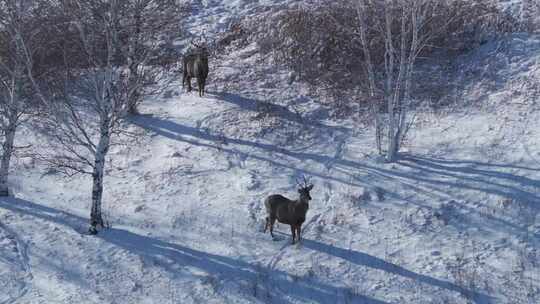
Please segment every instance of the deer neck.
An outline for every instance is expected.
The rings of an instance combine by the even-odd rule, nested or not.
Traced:
[[[308,207],[309,205],[308,200],[306,199],[298,198],[298,199],[294,201],[294,205],[297,206],[303,206]]]

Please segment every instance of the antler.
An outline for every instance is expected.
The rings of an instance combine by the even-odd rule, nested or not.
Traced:
[[[203,48],[207,47],[208,43],[208,40],[206,36],[206,30],[203,30],[202,34],[198,37],[196,38],[197,42],[195,42],[195,38],[194,37],[191,41],[191,44],[197,48]]]
[[[311,186],[310,180],[309,176],[307,179],[305,175],[302,175],[302,181],[301,181],[297,178],[296,177],[296,182],[298,186],[298,187],[303,188],[309,188],[307,187]]]
[[[193,38],[190,42],[191,44],[197,48],[202,48],[202,46],[194,42]]]

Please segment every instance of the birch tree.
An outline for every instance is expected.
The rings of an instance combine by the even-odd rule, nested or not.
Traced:
[[[104,225],[102,212],[103,184],[106,157],[111,145],[112,137],[122,132],[120,123],[126,109],[126,99],[122,98],[123,68],[118,62],[118,51],[121,47],[119,36],[119,0],[104,1],[94,0],[85,2],[73,1],[61,2],[61,8],[68,26],[62,29],[66,31],[59,43],[63,50],[65,66],[57,76],[59,87],[45,87],[34,78],[32,78],[40,96],[49,108],[49,114],[43,125],[51,141],[51,154],[43,158],[46,162],[68,174],[80,173],[89,174],[92,178],[92,197],[89,233],[96,234]],[[75,55],[78,62],[74,62],[71,55]]]
[[[61,15],[54,28],[46,28],[47,31],[57,30],[54,46],[62,56],[63,66],[52,69],[41,78],[33,69],[35,63],[26,46],[26,63],[29,70],[29,76],[40,99],[46,105],[47,113],[39,122],[40,128],[48,138],[48,148],[39,158],[55,168],[69,175],[80,173],[91,175],[92,181],[90,224],[89,232],[94,235],[103,227],[102,204],[105,162],[115,135],[123,132],[120,123],[127,109],[127,101],[122,94],[125,90],[125,67],[119,64],[119,51],[121,47],[119,26],[119,0],[93,0],[84,2],[74,1],[61,1],[56,9]]]
[[[473,13],[478,12],[478,8],[471,2],[457,0],[444,3],[433,0],[388,0],[380,1],[358,0],[356,6],[358,25],[358,34],[364,55],[369,83],[370,96],[374,96],[376,92],[381,92],[384,97],[384,105],[378,100],[373,100],[372,112],[374,116],[376,132],[376,141],[378,152],[384,154],[386,161],[391,162],[396,161],[402,143],[413,120],[414,115],[410,115],[417,103],[411,95],[413,78],[418,57],[432,47],[434,42],[446,34],[448,27],[465,28],[464,24],[473,20],[479,20],[481,16],[474,16],[469,20],[465,20]],[[378,63],[372,61],[375,52],[381,53],[381,49],[374,49],[368,37],[368,32],[375,33],[370,36],[376,36],[383,37],[383,61],[378,73],[374,68]],[[382,16],[382,20],[377,20],[378,16]]]
[[[356,8],[359,26],[358,27],[358,33],[362,47],[363,54],[365,59],[367,77],[368,79],[368,84],[369,96],[371,100],[370,106],[371,114],[374,118],[375,122],[375,137],[376,147],[379,154],[382,154],[382,125],[379,113],[380,113],[380,103],[375,98],[376,85],[375,78],[374,66],[366,34],[367,28],[365,13],[366,9],[364,3],[360,1],[357,5]]]
[[[55,64],[45,66],[44,71],[36,72],[36,57],[32,52],[29,39],[22,39],[28,76],[39,100],[45,105],[45,115],[35,123],[47,139],[46,146],[38,156],[43,162],[69,176],[76,174],[86,174],[92,177],[90,221],[89,233],[96,234],[104,225],[102,206],[106,160],[110,147],[126,137],[122,122],[128,113],[137,113],[136,106],[144,97],[161,92],[165,85],[173,79],[167,75],[168,69],[175,61],[174,52],[164,52],[163,42],[170,41],[180,17],[185,16],[185,7],[176,0],[95,0],[83,1],[67,0],[55,1],[41,0],[33,3],[45,6],[49,15],[47,25],[41,28],[41,34],[48,37],[48,58],[55,60]]]
[[[47,115],[39,121],[40,129],[48,138],[48,149],[38,157],[50,166],[68,175],[81,173],[92,176],[92,189],[89,233],[95,234],[104,226],[102,207],[105,164],[110,147],[118,142],[126,132],[120,124],[128,113],[136,113],[136,106],[145,96],[158,93],[171,78],[167,76],[167,68],[178,58],[171,58],[171,53],[163,52],[162,45],[171,35],[184,7],[174,0],[155,1],[147,0],[93,0],[85,1],[65,0],[56,2],[43,0],[52,12],[51,25],[41,30],[50,34],[50,47],[58,58],[59,66],[49,66],[45,73],[36,73],[34,57],[25,43],[26,63],[33,88],[47,109]]]
[[[28,37],[30,33],[30,22],[32,19],[32,13],[28,2],[12,0],[0,0],[0,130],[2,150],[2,154],[0,160],[0,196],[9,196],[8,179],[11,161],[15,148],[15,139],[17,128],[25,121],[29,118],[33,108],[32,99],[32,95],[29,89],[29,85],[25,61],[25,55],[21,39],[22,36]]]
[[[360,0],[357,4],[357,10],[360,41],[362,45],[367,68],[370,96],[374,96],[375,90],[383,90],[387,116],[386,153],[385,157],[388,162],[392,162],[396,160],[402,138],[406,134],[405,129],[410,102],[410,84],[414,69],[414,64],[421,48],[418,37],[421,26],[419,25],[420,11],[429,1],[399,1],[385,0],[382,8],[373,8],[373,12],[382,9],[384,18],[379,30],[384,40],[384,67],[382,88],[377,87],[371,56],[372,51],[366,37],[367,26],[366,19],[367,6],[375,4]],[[382,144],[382,130],[381,107],[379,101],[372,101],[372,111],[375,120],[376,136],[376,142],[379,153],[383,153]]]

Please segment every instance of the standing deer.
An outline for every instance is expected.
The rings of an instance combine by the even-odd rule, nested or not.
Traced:
[[[183,61],[183,81],[182,85],[184,86],[187,81],[188,87],[188,92],[191,92],[192,89],[191,84],[191,78],[193,77],[197,78],[197,82],[199,95],[201,97],[205,94],[205,85],[209,70],[208,63],[208,51],[206,46],[202,46],[191,42],[197,49],[195,53],[189,54],[184,56]]]
[[[281,195],[277,194],[268,196],[264,202],[268,215],[266,219],[264,234],[269,227],[272,238],[274,237],[273,232],[273,226],[277,218],[280,223],[282,223],[290,225],[292,237],[292,244],[294,244],[295,240],[300,241],[301,235],[301,226],[305,220],[307,212],[309,208],[309,202],[311,199],[310,192],[313,188],[313,184],[309,184],[305,177],[303,177],[303,184],[300,184],[297,180],[298,186],[299,198],[296,200],[291,200]]]

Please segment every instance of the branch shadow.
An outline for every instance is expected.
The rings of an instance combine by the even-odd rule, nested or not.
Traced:
[[[193,127],[182,125],[172,121],[155,117],[151,115],[141,115],[136,117],[130,118],[130,122],[137,126],[155,133],[156,134],[170,139],[187,143],[196,146],[204,147],[218,150],[218,151],[266,162],[277,167],[281,167],[309,175],[339,182],[346,185],[361,186],[359,185],[337,177],[333,177],[322,173],[304,169],[291,165],[291,163],[286,161],[282,162],[276,160],[276,157],[272,157],[271,153],[274,153],[300,160],[310,160],[328,167],[328,165],[336,160],[336,158],[310,153],[292,151],[275,145],[227,137],[220,135],[212,134],[203,130]],[[226,148],[231,144],[244,146],[270,153],[268,157],[261,156],[256,154],[238,150],[233,148]],[[208,141],[208,144],[199,140]]]
[[[214,149],[269,163],[274,166],[285,168],[345,185],[360,187],[370,186],[379,187],[390,182],[401,185],[418,193],[441,199],[451,199],[458,193],[468,190],[509,198],[522,200],[537,211],[540,211],[540,199],[539,194],[525,188],[540,188],[540,181],[522,175],[504,172],[510,170],[521,169],[520,166],[500,164],[493,164],[476,161],[472,162],[468,161],[433,159],[425,156],[416,156],[405,154],[401,154],[395,168],[390,169],[366,162],[361,162],[340,157],[335,157],[302,151],[293,151],[271,144],[214,135],[196,128],[182,125],[172,121],[149,116],[145,116],[132,120],[134,124],[168,138]],[[312,161],[327,168],[331,168],[340,175],[330,174],[324,170],[302,169],[290,162],[284,156],[303,161]],[[523,232],[524,228],[500,218],[488,215],[487,220],[494,223],[493,227],[502,225],[512,231]],[[254,152],[250,153],[232,148],[226,148],[222,145],[217,145],[217,142],[255,148]],[[391,195],[400,202],[405,200],[414,204],[421,205],[412,198],[403,198],[397,193],[385,186],[387,194]],[[468,208],[468,211],[478,213],[478,210]],[[210,142],[204,144],[201,140]]]
[[[170,271],[177,271],[179,267],[187,266],[196,268],[214,276],[225,282],[242,282],[244,286],[252,284],[266,275],[271,284],[265,284],[263,293],[270,294],[271,299],[280,303],[290,303],[288,297],[304,301],[315,301],[319,303],[332,303],[337,296],[346,292],[346,288],[329,285],[314,279],[292,281],[289,273],[279,270],[250,263],[230,257],[204,252],[173,243],[162,241],[157,239],[136,234],[125,230],[115,229],[110,229],[101,234],[101,237],[111,243],[142,256],[152,257],[161,266]],[[386,302],[362,295],[355,295],[354,300],[359,303],[374,304],[382,304]]]
[[[511,164],[497,163],[483,162],[471,160],[465,160],[445,158],[435,157],[430,157],[417,155],[405,154],[401,154],[405,158],[413,158],[418,159],[435,162],[441,164],[458,166],[457,165],[467,166],[490,167],[494,168],[513,169],[532,171],[540,172],[540,168],[534,168]]]
[[[468,295],[473,295],[474,301],[477,303],[490,303],[493,301],[493,297],[482,293],[467,289],[463,287],[450,282],[414,272],[395,264],[391,263],[379,258],[360,252],[345,249],[307,239],[302,239],[302,245],[307,248],[332,256],[340,258],[354,264],[380,270],[392,274],[411,279],[418,282],[442,289]]]
[[[74,214],[42,205],[18,198],[10,197],[2,197],[0,200],[0,208],[21,214],[34,217],[66,226],[71,228],[79,233],[84,233],[88,227],[89,220]]]
[[[186,137],[187,136],[208,141],[250,147],[260,151],[289,157],[302,161],[312,161],[328,168],[332,165],[336,168],[342,167],[348,170],[353,169],[357,171],[375,175],[385,180],[391,180],[402,184],[404,180],[429,185],[433,191],[441,192],[441,185],[457,191],[471,190],[536,203],[535,208],[539,208],[540,197],[536,193],[522,189],[526,187],[540,188],[540,181],[521,175],[506,172],[502,170],[520,169],[520,166],[472,162],[467,166],[462,166],[460,161],[452,161],[402,154],[397,164],[403,167],[416,170],[416,172],[408,172],[395,169],[387,169],[383,167],[346,159],[342,157],[332,157],[327,155],[291,150],[271,144],[258,142],[237,138],[231,138],[220,135],[215,135],[196,128],[182,125],[172,121],[150,116],[132,118],[132,123],[163,136],[188,143],[219,149],[225,152],[238,154],[268,162],[274,165],[285,167],[349,185],[358,186],[362,185],[335,176],[302,170],[291,165],[277,162],[275,157],[265,157],[251,153],[219,147],[212,144],[202,143]],[[353,180],[361,183],[370,182],[365,178],[347,174]],[[482,165],[481,169],[475,168]]]
[[[417,180],[427,182],[433,184],[440,184],[463,189],[475,190],[490,194],[495,194],[504,197],[521,200],[530,203],[530,206],[538,209],[540,202],[539,194],[532,191],[527,190],[527,188],[534,189],[540,188],[540,180],[533,179],[525,176],[510,173],[499,170],[492,169],[490,163],[475,162],[470,166],[463,166],[458,162],[444,161],[420,156],[404,155],[398,163],[402,166],[417,170],[420,174],[414,174],[418,176],[435,176],[439,179],[426,179],[418,177]],[[498,164],[494,166],[503,170],[515,168],[513,165],[506,166]],[[478,165],[489,169],[479,169],[474,167]]]
[[[490,168],[490,163],[475,162],[472,166],[467,167],[446,165],[422,156],[402,155],[396,164],[404,168],[413,170],[402,171],[397,168],[389,169],[364,163],[362,164],[344,159],[335,160],[335,164],[350,169],[356,169],[388,181],[392,181],[410,186],[415,186],[404,182],[408,181],[421,184],[434,193],[446,194],[450,198],[453,192],[458,193],[464,190],[470,190],[523,201],[533,208],[540,210],[540,195],[533,190],[540,188],[540,181],[529,177],[502,171],[506,169],[517,168],[511,165],[507,167],[502,164],[494,165],[500,170],[492,169],[478,169],[473,166],[479,165]],[[357,181],[362,182],[362,178],[351,176]],[[451,190],[443,190],[446,188]]]

